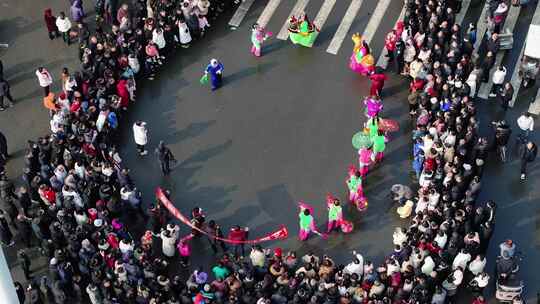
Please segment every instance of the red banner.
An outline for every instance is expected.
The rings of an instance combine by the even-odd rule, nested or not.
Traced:
[[[228,243],[239,244],[243,243],[246,244],[254,244],[263,242],[267,241],[287,239],[288,235],[288,229],[283,225],[280,226],[279,230],[278,230],[263,237],[251,240],[239,241],[218,237],[203,230],[195,226],[191,223],[190,219],[183,215],[172,203],[166,196],[162,189],[159,186],[156,190],[156,196],[161,203],[172,215],[178,219],[183,223],[200,232],[212,238],[223,241]]]

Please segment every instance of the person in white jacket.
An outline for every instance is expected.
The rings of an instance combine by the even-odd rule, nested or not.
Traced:
[[[461,267],[462,269],[466,269],[467,265],[471,259],[471,257],[470,253],[468,253],[466,249],[462,249],[457,255],[454,259],[453,261],[452,268],[454,269],[458,269],[456,268]]]
[[[505,79],[507,71],[505,67],[501,65],[497,69],[493,74],[492,79],[493,84],[492,89],[489,95],[489,97],[496,97],[499,92],[501,91],[503,83]]]
[[[145,150],[145,144],[146,146],[148,140],[147,136],[147,132],[146,123],[142,121],[136,121],[133,126],[133,130],[134,138],[137,148],[139,155],[143,156],[147,154],[148,152],[149,151]]]
[[[478,254],[475,258],[475,259],[470,262],[468,268],[469,271],[475,276],[482,272],[483,272],[487,262],[486,258],[481,254]]]
[[[39,85],[43,88],[44,92],[44,96],[46,97],[49,95],[50,91],[50,86],[53,82],[53,80],[51,74],[43,67],[38,67],[38,68],[35,73],[38,79]]]
[[[164,49],[166,45],[166,40],[165,42],[164,34],[162,29],[158,27],[157,27],[153,30],[152,35],[152,40],[156,45],[160,51]]]
[[[534,120],[530,113],[526,112],[524,112],[517,120],[517,124],[521,131],[521,134],[527,138],[528,138],[530,132],[532,132],[534,127]]]
[[[178,38],[179,36],[179,42],[183,48],[187,48],[192,40],[192,39],[189,28],[184,20],[180,18],[181,19],[177,22],[178,26],[179,33]]]
[[[65,42],[69,45],[70,45],[70,41],[69,32],[70,31],[72,26],[71,22],[64,12],[60,12],[60,14],[57,18],[55,23],[58,29],[61,34],[64,41]]]
[[[359,280],[362,278],[364,269],[364,260],[362,255],[357,253],[356,251],[353,251],[353,256],[355,257],[352,262],[347,265],[344,269],[344,273],[353,274],[357,274],[359,278]]]

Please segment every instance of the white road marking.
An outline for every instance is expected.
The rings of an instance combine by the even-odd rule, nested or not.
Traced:
[[[318,13],[313,22],[314,22],[315,26],[321,30],[322,30],[325,23],[336,2],[336,0],[325,0],[321,7],[321,8]],[[315,33],[315,40],[319,33],[317,30]]]
[[[372,16],[371,17],[364,31],[362,36],[365,41],[369,44],[373,38],[383,18],[386,11],[390,4],[391,0],[380,0],[377,5]]]
[[[266,27],[271,17],[274,13],[279,5],[281,1],[282,0],[270,0],[260,16],[259,17],[257,21],[258,24],[263,27]]]
[[[246,15],[251,6],[254,2],[254,0],[244,0],[237,9],[235,13],[229,22],[229,26],[233,27],[237,27],[239,26]]]
[[[362,4],[363,0],[352,0],[346,12],[345,16],[339,26],[326,51],[327,52],[336,55],[338,52],[351,27],[353,22],[357,15]]]

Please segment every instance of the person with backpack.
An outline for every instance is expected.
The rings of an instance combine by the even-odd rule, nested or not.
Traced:
[[[531,141],[529,141],[526,145],[526,146],[521,156],[521,175],[520,179],[525,181],[526,177],[526,171],[528,163],[533,162],[536,158],[538,150],[537,145]]]

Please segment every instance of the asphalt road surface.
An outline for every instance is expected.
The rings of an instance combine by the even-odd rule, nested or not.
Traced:
[[[285,223],[290,233],[288,240],[268,245],[305,252],[310,250],[331,255],[339,262],[347,262],[353,249],[377,263],[392,249],[392,230],[408,222],[399,219],[388,197],[390,186],[396,183],[411,184],[411,130],[407,112],[407,81],[393,75],[383,90],[383,116],[398,120],[402,126],[388,145],[384,162],[369,173],[365,188],[369,201],[368,211],[362,215],[347,205],[344,216],[355,223],[354,233],[346,235],[334,232],[327,241],[314,236],[307,242],[297,242],[297,201],[303,200],[316,206],[316,218],[321,226],[326,224],[325,194],[332,193],[345,200],[347,167],[358,160],[351,144],[351,136],[361,129],[365,119],[361,102],[369,88],[368,80],[351,72],[347,66],[352,46],[350,34],[364,31],[377,5],[377,1],[364,1],[336,56],[326,51],[351,1],[338,0],[333,8],[313,48],[303,48],[275,38],[265,44],[263,58],[253,58],[249,52],[250,25],[258,19],[268,1],[255,1],[236,32],[226,26],[233,12],[212,24],[212,29],[205,39],[180,52],[159,74],[154,81],[139,84],[137,102],[130,106],[128,117],[121,122],[123,126],[121,146],[123,158],[148,204],[154,200],[153,191],[158,185],[170,189],[176,206],[187,215],[194,206],[202,207],[210,219],[215,219],[225,229],[235,224],[250,226],[252,236],[262,235]],[[75,47],[66,47],[60,40],[49,42],[42,20],[43,3],[29,0],[0,0],[0,41],[10,43],[10,48],[0,53],[16,104],[14,108],[0,114],[0,129],[7,135],[13,157],[8,166],[9,177],[20,178],[26,140],[48,133],[48,116],[41,104],[41,92],[33,72],[38,65],[46,66],[55,76],[57,87],[61,68],[65,66],[75,69],[78,65]],[[529,299],[533,299],[540,286],[538,278],[540,242],[537,235],[539,227],[539,166],[533,163],[527,182],[519,181],[519,162],[514,156],[507,164],[500,164],[494,159],[487,164],[480,200],[494,199],[499,206],[495,233],[492,239],[489,260],[493,264],[499,242],[512,237],[524,255],[523,275],[526,281]],[[136,119],[148,123],[150,142],[148,147],[151,153],[160,140],[165,140],[179,161],[169,177],[162,177],[154,154],[141,158],[136,153],[130,127]],[[197,82],[210,58],[217,58],[225,64],[224,87],[214,92]],[[392,0],[370,44],[377,57],[383,45],[384,34],[392,27],[401,11],[401,1]],[[281,1],[266,27],[277,35],[296,1]],[[534,4],[522,10],[515,31],[516,45],[520,48],[535,8]],[[520,92],[516,106],[506,115],[512,126],[520,112],[527,109],[529,100],[534,99],[536,89]],[[489,134],[488,123],[495,117],[497,105],[481,99],[479,112],[484,134]],[[213,260],[206,242],[195,241],[194,252],[199,253],[192,264],[210,265]],[[316,16],[323,0],[311,0],[305,10],[311,16]],[[465,18],[465,23],[477,20],[481,7],[471,7]],[[55,12],[67,8],[66,1],[54,0],[51,5]],[[512,52],[503,63],[515,64],[518,55]],[[6,249],[10,261],[14,261],[15,249]],[[131,223],[130,227],[140,230],[145,223]],[[15,279],[22,277],[13,263]],[[189,233],[185,226],[181,233]],[[89,12],[91,3],[86,4]]]

